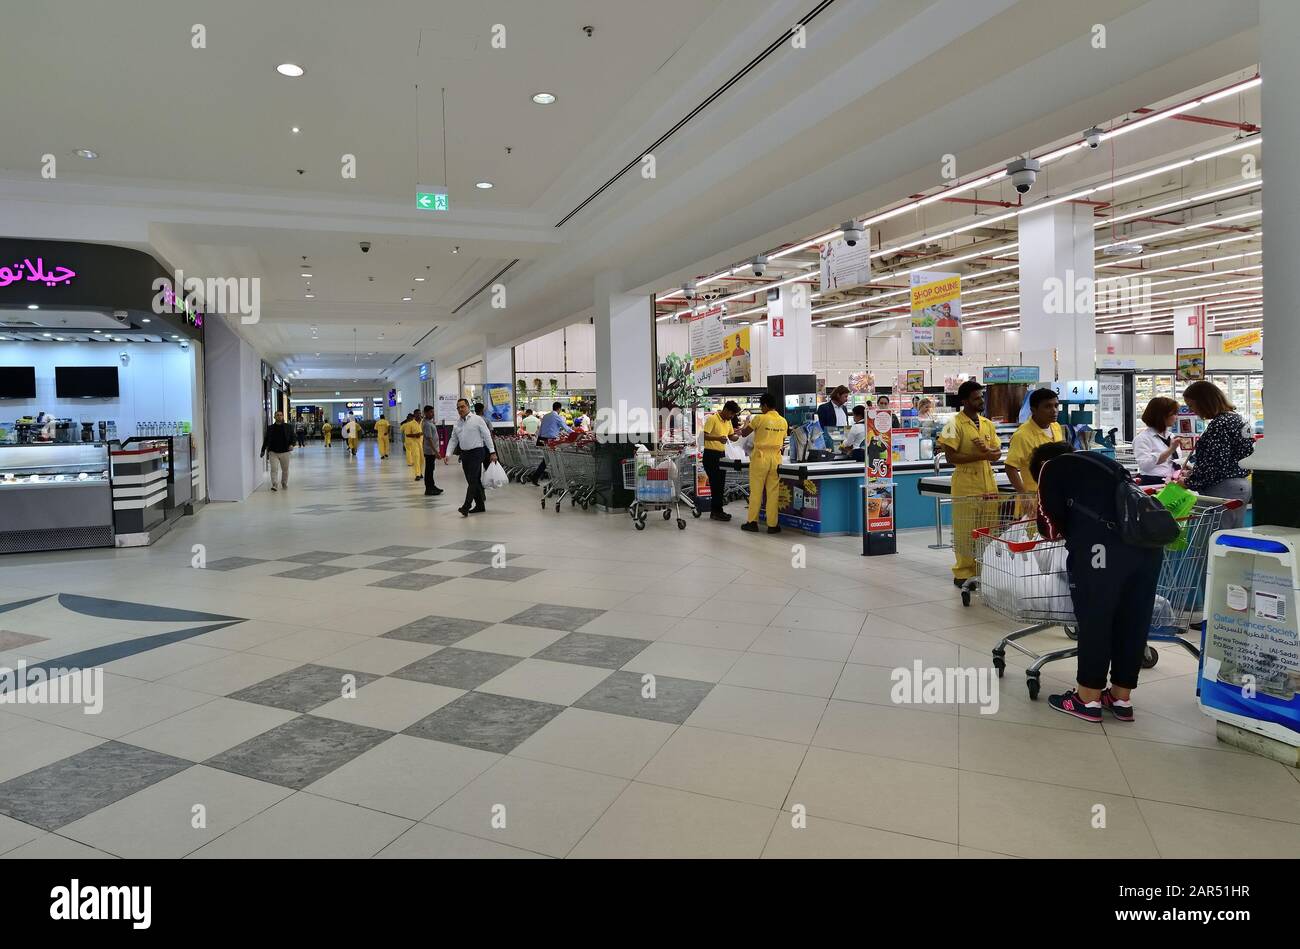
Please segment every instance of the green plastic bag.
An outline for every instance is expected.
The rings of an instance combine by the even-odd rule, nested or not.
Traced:
[[[1186,519],[1194,509],[1198,495],[1179,484],[1170,482],[1153,496],[1180,524],[1180,536],[1166,546],[1165,550],[1180,551],[1187,549],[1188,523]]]

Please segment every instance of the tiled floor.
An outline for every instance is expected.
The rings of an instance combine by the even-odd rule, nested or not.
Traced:
[[[5,557],[7,601],[0,603],[0,666],[97,664],[105,671],[102,714],[52,704],[0,704],[0,856],[636,857],[641,856],[1290,856],[1300,851],[1300,774],[1217,744],[1212,723],[1195,708],[1192,659],[1169,647],[1138,690],[1138,722],[1088,727],[1028,699],[1017,659],[1003,681],[996,715],[958,704],[896,705],[890,672],[913,664],[983,666],[1007,622],[978,605],[962,608],[948,580],[946,552],[928,550],[929,531],[901,535],[898,556],[862,559],[854,539],[752,536],[704,519],[679,530],[654,521],[638,533],[625,516],[538,508],[535,488],[514,486],[489,494],[489,513],[462,520],[454,510],[464,490],[455,467],[438,469],[448,493],[426,500],[400,459],[357,458],[311,445],[298,457],[290,490],[208,507],[150,549]],[[1048,666],[1045,689],[1063,687],[1073,671],[1064,663]],[[806,568],[791,567],[795,543],[806,545]]]

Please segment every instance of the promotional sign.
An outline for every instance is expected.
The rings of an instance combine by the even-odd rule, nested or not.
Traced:
[[[511,383],[484,383],[484,390],[486,398],[485,405],[485,416],[490,425],[510,425],[513,420],[513,410],[512,387]]]
[[[906,462],[920,461],[920,439],[921,433],[919,429],[896,429],[891,432],[891,470],[893,464],[898,464]]]
[[[1257,356],[1262,355],[1262,330],[1254,329],[1234,334],[1224,334],[1222,338],[1222,347],[1225,354],[1244,356]]]
[[[1110,374],[1099,378],[1099,426],[1103,429],[1116,428],[1121,426],[1123,421],[1123,396],[1124,392],[1123,377],[1118,375]]]
[[[1200,381],[1205,378],[1205,347],[1200,347],[1176,348],[1176,381],[1183,382],[1191,382]]]
[[[1015,384],[1022,384],[1033,385],[1039,382],[1041,375],[1040,368],[1035,366],[1012,366],[1007,368],[1009,369],[1009,375],[1008,382]]]
[[[457,399],[456,395],[438,395],[435,400],[435,420],[438,425],[453,425],[459,417],[456,407]]]
[[[690,322],[691,372],[697,383],[704,386],[711,386],[750,381],[752,356],[750,328],[745,326],[728,333],[720,317],[706,317]]]
[[[962,355],[961,308],[961,279],[959,274],[935,272],[918,272],[910,275],[913,355]]]
[[[816,481],[782,477],[779,486],[779,496],[780,508],[777,522],[783,526],[820,534],[822,529],[821,522],[820,495]]]
[[[924,370],[907,370],[906,375],[905,391],[909,394],[922,394],[924,391],[924,380],[925,374]]]
[[[820,289],[823,294],[865,285],[870,282],[870,261],[871,255],[868,234],[864,229],[863,237],[852,248],[841,238],[835,239],[820,247]]]
[[[865,394],[873,392],[875,387],[874,375],[870,372],[864,371],[850,372],[848,385],[852,393],[859,394]]]
[[[984,385],[1008,383],[1010,380],[1010,367],[1006,366],[992,366],[990,367],[984,367],[982,371],[982,380]]]
[[[891,415],[889,411],[868,411],[866,415],[867,425],[866,452],[867,511],[864,526],[868,533],[894,532],[894,486],[892,480],[893,455]]]

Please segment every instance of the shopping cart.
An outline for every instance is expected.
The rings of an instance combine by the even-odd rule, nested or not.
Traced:
[[[558,513],[562,500],[568,493],[569,489],[564,470],[563,453],[557,444],[544,444],[541,449],[549,480],[541,495],[541,506],[543,511],[549,503],[554,502],[554,509]]]
[[[1012,648],[1032,661],[1026,672],[1028,693],[1035,700],[1040,692],[1040,671],[1045,664],[1077,655],[1077,647],[1062,648],[1039,654],[1019,642],[1026,636],[1060,626],[1070,638],[1077,639],[1077,627],[1066,567],[1065,541],[1039,538],[1031,520],[975,529],[974,534],[976,555],[981,571],[980,595],[985,605],[1014,622],[1030,624],[1003,637],[992,650],[993,662],[1000,678],[1004,675],[1006,649]],[[1184,529],[1179,540],[1166,549],[1156,587],[1156,601],[1142,667],[1156,666],[1159,655],[1150,642],[1175,642],[1199,659],[1200,649],[1184,635],[1200,623],[1204,602],[1207,557],[1210,537],[1219,529],[1226,512],[1240,508],[1244,502],[1201,496],[1189,516],[1180,519]]]
[[[516,447],[520,461],[521,471],[517,479],[521,483],[536,483],[535,475],[543,460],[542,450],[537,444],[534,436],[524,436],[517,442]]]
[[[1027,519],[1031,521],[1037,510],[1038,497],[1036,493],[997,492],[983,495],[953,497],[951,501],[952,546],[958,555],[973,552],[975,533],[980,530],[997,528]],[[964,581],[961,587],[961,598],[963,605],[970,606],[972,593],[979,588],[979,576]],[[978,566],[980,559],[976,553],[975,559]]]
[[[594,440],[581,440],[577,442],[559,445],[559,452],[563,457],[563,471],[568,487],[568,494],[571,506],[580,505],[585,511],[596,496]]]
[[[518,450],[519,439],[514,436],[497,435],[494,439],[498,462],[502,465],[509,480],[517,480],[520,470],[520,464]]]
[[[696,518],[699,512],[693,501],[683,492],[684,470],[689,468],[692,490],[694,486],[694,457],[677,448],[660,448],[648,454],[625,460],[623,464],[624,487],[635,492],[635,499],[627,510],[637,530],[644,530],[649,514],[662,511],[664,520],[672,520],[675,514],[678,528],[684,531],[686,524],[680,507],[684,503]]]

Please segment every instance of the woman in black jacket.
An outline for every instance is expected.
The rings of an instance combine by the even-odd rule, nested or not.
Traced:
[[[1246,424],[1218,386],[1208,381],[1197,381],[1188,386],[1182,397],[1188,407],[1208,424],[1198,440],[1192,460],[1194,464],[1184,481],[1185,486],[1196,493],[1224,499],[1239,499],[1248,504],[1251,497],[1251,488],[1247,471],[1241,467],[1240,461],[1254,452],[1254,439],[1245,433]],[[1244,523],[1246,504],[1225,513],[1220,525],[1225,529],[1240,527]]]

